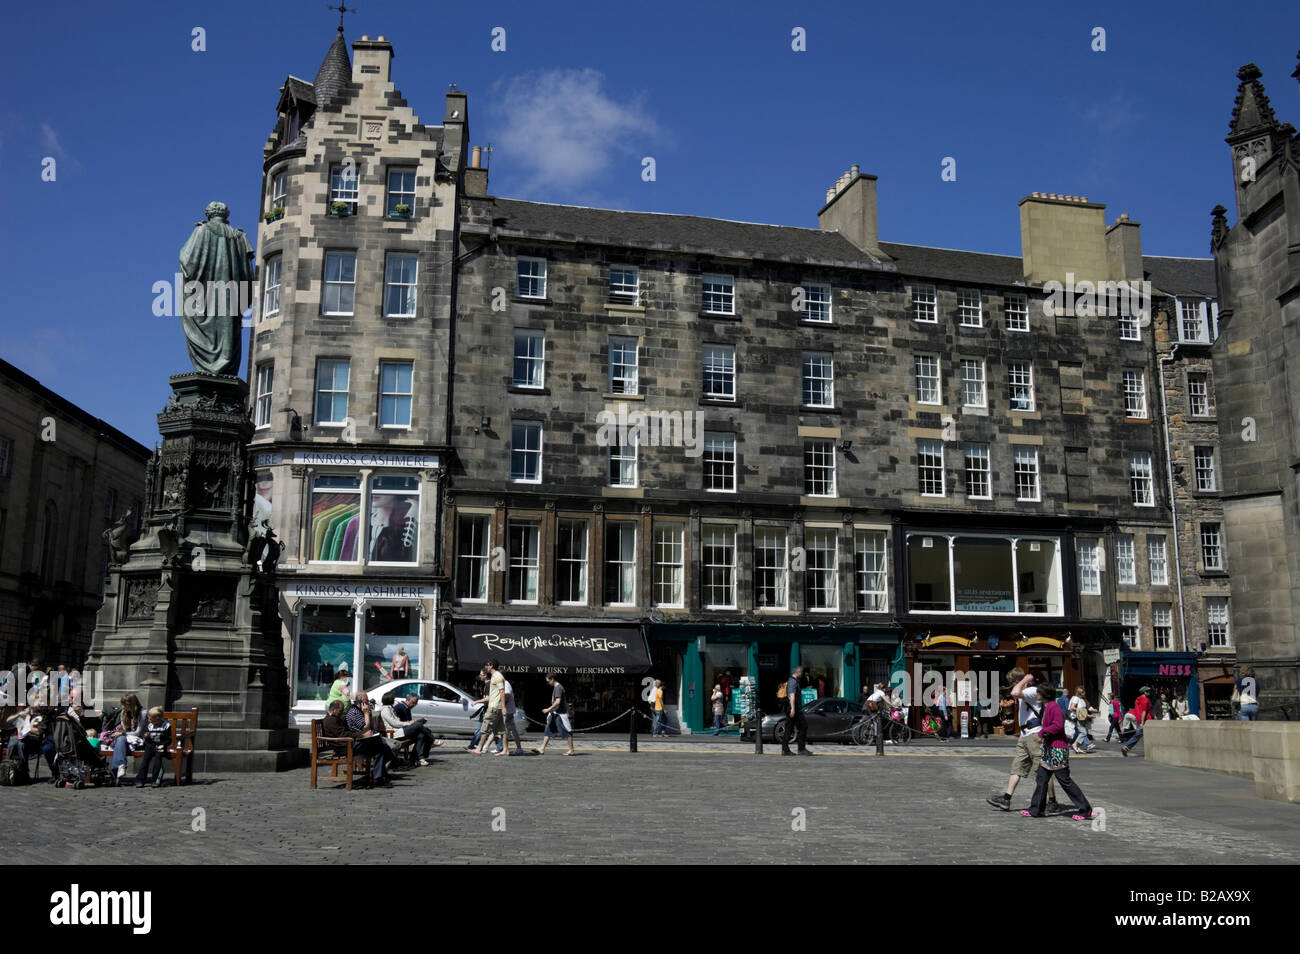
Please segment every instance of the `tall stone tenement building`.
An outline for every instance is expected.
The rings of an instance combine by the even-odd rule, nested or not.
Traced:
[[[1295,403],[1300,390],[1300,363],[1294,356],[1300,312],[1300,140],[1292,124],[1278,122],[1254,63],[1238,71],[1239,85],[1228,134],[1237,217],[1230,228],[1225,207],[1214,208],[1212,243],[1220,288],[1222,333],[1213,350],[1214,371],[1219,383],[1218,423],[1224,439],[1223,468],[1224,518],[1232,576],[1233,614],[1240,662],[1256,668],[1263,707],[1296,700],[1300,690],[1300,511],[1297,466],[1300,461],[1300,412]]]
[[[284,548],[280,569],[294,706],[318,711],[339,668],[365,672],[353,685],[372,687],[400,648],[411,661],[410,675],[428,678],[434,666],[434,623],[438,606],[440,478],[446,462],[456,196],[465,160],[466,96],[452,90],[441,125],[424,125],[395,87],[389,74],[394,50],[384,37],[355,40],[350,63],[341,28],[312,83],[289,75],[279,94],[276,125],[265,146],[257,251],[262,297],[247,364],[256,430],[250,450],[257,473],[257,513],[268,516]]]
[[[368,686],[399,644],[416,660],[415,672],[467,681],[486,655],[500,655],[530,713],[545,696],[540,671],[559,665],[588,724],[632,704],[645,671],[662,680],[674,718],[695,729],[707,723],[711,687],[757,676],[763,706],[793,663],[807,664],[823,694],[848,696],[904,667],[983,673],[962,703],[1018,664],[1044,668],[1059,683],[1097,694],[1109,680],[1127,701],[1145,683],[1186,691],[1200,710],[1231,657],[1210,346],[1216,319],[1212,262],[1142,256],[1139,225],[1082,198],[1034,193],[1020,202],[1022,257],[882,243],[876,228],[876,178],[852,168],[828,192],[815,229],[543,204],[493,196],[468,137],[466,95],[449,91],[442,126],[423,126],[390,83],[391,45],[362,37],[350,62],[340,33],[313,82],[287,78],[266,156],[258,253],[264,293],[249,360],[262,505],[286,548],[282,566],[290,673],[299,710],[317,710],[339,665],[366,669]],[[1089,288],[1128,282],[1144,294],[1089,310]]]
[[[88,650],[109,557],[102,534],[124,517],[135,529],[141,512],[148,449],[0,359],[0,666],[36,661],[53,668],[59,664],[81,668]]]

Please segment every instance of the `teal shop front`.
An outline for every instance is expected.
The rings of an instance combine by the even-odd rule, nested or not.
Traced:
[[[810,676],[807,685],[821,696],[841,696],[856,700],[865,684],[886,681],[901,646],[903,633],[899,627],[817,624],[686,623],[657,623],[649,625],[648,634],[652,665],[650,675],[662,681],[674,728],[696,733],[713,727],[712,692],[716,684],[727,695],[724,721],[729,725],[739,721],[734,700],[743,675],[757,680],[760,708],[766,712],[778,711],[777,690],[795,666],[803,665]]]

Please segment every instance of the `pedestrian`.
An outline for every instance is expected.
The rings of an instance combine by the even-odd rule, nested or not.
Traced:
[[[654,718],[652,736],[668,735],[666,720],[666,712],[663,699],[664,694],[661,680],[655,679],[654,684],[654,690],[652,698],[652,706]]]
[[[341,701],[346,709],[352,700],[349,689],[350,673],[346,664],[341,664],[336,671],[336,677],[330,688],[326,701],[328,710],[329,704],[335,701]]]
[[[558,680],[557,673],[547,673],[546,680],[551,689],[552,704],[542,711],[546,718],[546,724],[543,741],[537,754],[544,754],[550,740],[558,733],[568,743],[566,755],[571,756],[575,754],[565,690]]]
[[[723,729],[723,720],[725,701],[725,695],[720,684],[716,684],[713,690],[712,697],[712,709],[714,720],[714,730],[712,734],[715,736],[719,735]]]
[[[509,746],[509,737],[513,736],[516,747],[512,754],[525,754],[516,722],[517,705],[511,683],[507,680],[505,684],[505,745]]]
[[[1071,818],[1079,821],[1091,819],[1094,815],[1092,808],[1084,794],[1070,776],[1069,763],[1070,748],[1065,736],[1065,718],[1059,706],[1051,705],[1057,696],[1057,688],[1049,685],[1041,687],[1039,694],[1043,704],[1043,719],[1039,735],[1042,747],[1039,765],[1036,772],[1036,785],[1029,808],[1020,812],[1023,817],[1043,817],[1044,803],[1049,787],[1058,781],[1072,801]]]
[[[1070,716],[1075,720],[1075,740],[1071,749],[1079,754],[1095,751],[1095,745],[1088,728],[1094,710],[1090,710],[1086,700],[1085,689],[1081,686],[1076,688],[1074,696],[1069,700],[1069,708]]]
[[[939,714],[939,728],[937,736],[941,741],[949,741],[952,735],[952,728],[949,710],[949,699],[946,686],[940,686],[936,699],[936,708]]]
[[[1015,667],[1007,674],[1007,681],[1012,684],[1010,694],[1017,702],[1017,720],[1019,727],[1019,736],[1005,793],[985,799],[991,806],[1002,811],[1011,811],[1011,799],[1020,780],[1036,773],[1041,763],[1042,746],[1040,734],[1046,709],[1035,684],[1040,680],[1033,674],[1026,674],[1020,667]],[[1049,775],[1047,813],[1055,813],[1058,809],[1051,780]]]
[[[495,658],[488,661],[485,670],[489,678],[488,699],[482,727],[482,740],[475,754],[483,755],[488,745],[499,736],[504,741],[505,709],[505,679],[499,668],[499,663]],[[494,754],[500,756],[506,754],[502,748]]]
[[[794,755],[789,746],[790,736],[796,734],[798,755],[805,756],[814,754],[807,750],[807,739],[808,729],[806,716],[802,709],[801,686],[804,669],[800,666],[794,668],[785,686],[785,704],[787,716],[786,728],[782,742],[782,755]]]
[[[1185,692],[1180,692],[1176,694],[1173,704],[1174,718],[1181,719],[1187,719],[1189,716],[1189,706]]]
[[[1257,721],[1259,709],[1258,696],[1258,688],[1254,668],[1250,666],[1243,666],[1240,671],[1240,675],[1236,682],[1233,698],[1240,706],[1238,721]]]
[[[1112,695],[1109,706],[1108,718],[1109,726],[1106,742],[1111,741],[1112,734],[1118,734],[1122,743],[1121,722],[1124,710],[1122,704],[1118,695]]]
[[[1127,757],[1143,735],[1143,724],[1152,717],[1152,691],[1150,687],[1142,687],[1133,707],[1129,714],[1133,716],[1135,731],[1131,737],[1121,748],[1121,754]]]

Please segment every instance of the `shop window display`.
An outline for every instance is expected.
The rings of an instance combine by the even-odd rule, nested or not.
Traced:
[[[351,669],[353,662],[354,638],[354,621],[347,605],[312,605],[303,610],[297,653],[297,700],[302,701],[324,701],[340,669]]]
[[[414,476],[385,475],[372,477],[370,481],[370,512],[367,557],[369,563],[399,563],[408,564],[417,562],[420,509],[419,478]]]
[[[361,478],[342,475],[323,475],[315,478],[312,484],[310,525],[311,529],[310,560],[317,562],[357,562],[358,540],[360,532]]]

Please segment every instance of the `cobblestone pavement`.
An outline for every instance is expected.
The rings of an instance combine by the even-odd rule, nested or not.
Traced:
[[[1065,817],[1031,819],[990,809],[984,798],[1005,786],[1011,750],[999,742],[893,747],[884,759],[855,747],[816,746],[817,758],[782,758],[774,745],[760,758],[738,742],[642,742],[638,755],[626,752],[626,740],[583,739],[574,759],[553,745],[545,757],[475,757],[449,739],[432,767],[406,771],[392,790],[352,791],[326,783],[311,791],[306,769],[281,774],[208,776],[182,788],[68,791],[47,784],[0,790],[9,860],[52,864],[145,862],[227,864],[357,862],[840,862],[1013,863],[1019,861],[1187,864],[1292,862],[1300,850],[1300,806],[1258,799],[1251,783],[1226,776],[1120,758],[1112,751],[1074,761],[1074,776],[1104,816],[1103,831]],[[1022,784],[1014,801],[1017,810],[1026,804],[1032,789]],[[194,832],[199,809],[206,829]]]

